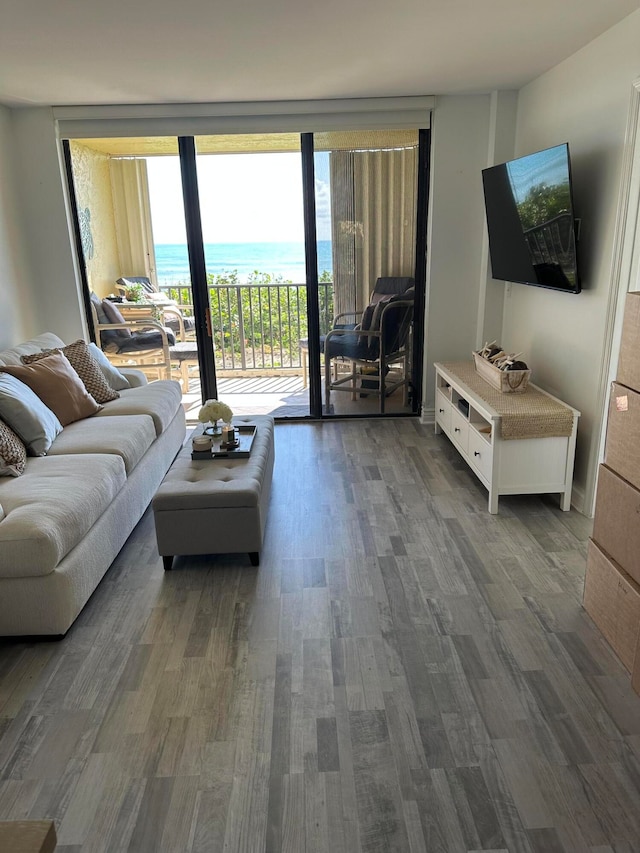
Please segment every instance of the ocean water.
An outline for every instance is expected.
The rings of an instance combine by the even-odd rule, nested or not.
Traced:
[[[256,271],[282,277],[286,281],[297,283],[306,283],[304,244],[296,242],[277,243],[205,244],[205,257],[207,273],[219,274],[227,272],[237,271],[239,281],[246,282],[250,273]],[[157,281],[161,285],[167,285],[190,281],[187,244],[155,244]],[[318,241],[318,267],[320,272],[332,270],[331,241]]]

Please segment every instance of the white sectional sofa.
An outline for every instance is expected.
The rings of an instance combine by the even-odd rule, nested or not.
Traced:
[[[119,398],[106,403],[99,413],[65,426],[44,457],[29,457],[23,475],[0,477],[0,636],[65,635],[146,509],[186,437],[185,417],[179,383],[169,380],[148,383],[138,370],[121,370],[130,386],[121,390]],[[58,337],[48,332],[11,349],[0,352],[0,365],[20,364],[21,356],[65,345]]]

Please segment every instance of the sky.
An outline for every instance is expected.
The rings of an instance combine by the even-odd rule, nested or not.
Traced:
[[[568,148],[563,144],[548,149],[518,158],[505,164],[507,169],[512,190],[516,203],[524,202],[532,187],[542,184],[549,186],[560,186],[568,184],[569,178]]]
[[[257,154],[198,155],[197,171],[204,243],[304,242],[301,157],[299,153],[255,153]],[[154,243],[186,243],[179,160],[176,156],[147,158]],[[328,156],[321,154],[315,157],[316,182],[317,240],[331,239]]]

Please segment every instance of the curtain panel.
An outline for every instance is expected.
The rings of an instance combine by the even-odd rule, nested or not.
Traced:
[[[111,184],[119,261],[122,276],[147,276],[156,285],[156,269],[151,217],[147,169],[147,165],[145,159],[123,159],[111,158],[110,163]]]
[[[415,271],[416,201],[418,147],[392,150],[358,151],[331,151],[330,156],[333,252],[336,314],[346,311],[361,311],[367,304],[378,276],[413,276]]]

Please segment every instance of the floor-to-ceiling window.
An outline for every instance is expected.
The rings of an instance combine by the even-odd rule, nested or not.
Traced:
[[[239,413],[268,411],[279,417],[321,415],[317,402],[323,396],[322,337],[331,329],[337,314],[365,309],[379,277],[414,277],[416,267],[418,131],[360,131],[313,134],[311,152],[303,153],[300,134],[215,135],[192,138],[195,157],[191,177],[195,186],[198,211],[195,239],[184,174],[191,169],[177,138],[77,139],[70,143],[71,162],[87,287],[102,298],[121,294],[115,283],[122,277],[147,277],[155,294],[144,298],[145,302],[173,302],[189,322],[174,342],[183,349],[172,365],[172,375],[182,380],[187,413],[194,416],[213,385],[203,382],[202,337],[208,335],[203,358],[210,359],[215,392]],[[357,369],[357,394],[332,391],[324,415],[376,414],[380,408],[373,393],[377,378],[361,364]],[[407,399],[406,388],[389,396],[384,412],[391,414],[416,412],[416,385]],[[304,222],[304,169],[314,182],[305,189],[314,196],[313,267],[309,262],[310,224]],[[199,306],[194,305],[193,240],[201,242],[204,280]],[[335,365],[336,374],[351,368],[346,358]],[[159,306],[154,311],[156,321],[169,322]],[[408,368],[399,363],[390,367],[391,372]],[[414,320],[410,334],[421,333]]]

